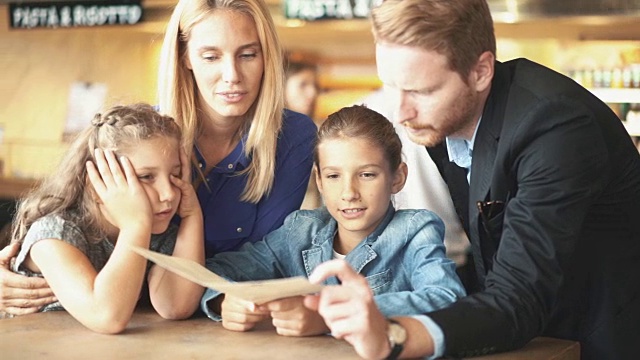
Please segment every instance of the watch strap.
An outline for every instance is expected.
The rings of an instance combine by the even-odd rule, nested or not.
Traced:
[[[392,347],[391,351],[389,354],[385,359],[386,360],[397,360],[404,347],[404,343],[398,343],[394,342],[390,337],[389,340],[390,344]],[[401,325],[398,322],[392,319],[387,319],[390,325],[391,324]]]
[[[385,359],[386,360],[397,360],[404,347],[403,345],[399,344],[393,344],[393,346],[391,352]]]

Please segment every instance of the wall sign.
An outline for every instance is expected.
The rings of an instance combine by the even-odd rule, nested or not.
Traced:
[[[142,21],[143,10],[139,0],[110,0],[104,1],[47,2],[37,3],[9,3],[10,27],[23,29],[40,28],[63,28],[87,26],[131,25]]]
[[[71,84],[69,92],[67,114],[63,135],[63,141],[70,141],[82,130],[89,126],[96,113],[104,109],[108,90],[107,84],[102,83],[80,82],[75,82]]]
[[[384,0],[285,0],[285,17],[291,19],[313,20],[326,19],[339,19],[368,18],[371,8],[380,4]]]

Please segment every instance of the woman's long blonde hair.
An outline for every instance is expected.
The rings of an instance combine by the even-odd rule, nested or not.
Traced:
[[[13,225],[12,242],[22,242],[29,228],[38,219],[49,214],[64,214],[70,211],[77,212],[77,224],[89,241],[97,241],[103,238],[101,224],[103,219],[95,199],[95,194],[88,180],[86,168],[87,161],[95,161],[93,151],[97,148],[113,150],[117,153],[131,148],[141,141],[157,137],[167,137],[181,140],[181,130],[171,117],[159,115],[149,104],[135,104],[127,106],[116,106],[101,114],[96,114],[89,127],[81,132],[70,146],[57,169],[47,177],[20,202]]]
[[[254,21],[262,50],[264,65],[264,71],[260,90],[256,102],[247,113],[247,122],[248,134],[245,146],[245,155],[251,159],[251,164],[245,171],[248,175],[248,180],[240,200],[256,203],[271,190],[274,180],[277,141],[281,129],[284,104],[284,88],[283,55],[276,29],[267,7],[263,0],[180,0],[176,6],[167,27],[161,53],[158,83],[158,100],[161,111],[175,118],[182,128],[183,134],[183,143],[187,151],[191,151],[201,128],[201,120],[198,115],[197,100],[198,89],[192,74],[186,65],[186,53],[190,32],[194,25],[210,14],[221,9],[236,11],[248,16]]]

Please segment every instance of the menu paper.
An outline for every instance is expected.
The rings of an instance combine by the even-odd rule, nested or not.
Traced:
[[[324,287],[320,284],[312,284],[304,277],[295,277],[280,279],[257,281],[231,282],[210,271],[203,266],[191,260],[166,255],[136,246],[130,246],[133,251],[153,262],[157,265],[204,287],[211,288],[226,294],[257,304],[262,304],[270,301],[288,297],[305,295],[319,292]]]

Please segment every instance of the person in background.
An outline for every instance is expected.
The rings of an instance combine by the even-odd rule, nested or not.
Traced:
[[[348,340],[363,358],[434,356],[464,357],[519,348],[538,335],[579,341],[582,359],[636,359],[640,319],[640,156],[621,122],[608,106],[573,80],[528,60],[496,61],[495,37],[489,8],[486,0],[386,0],[372,12],[378,74],[385,86],[397,97],[399,123],[403,124],[410,139],[429,148],[429,154],[441,169],[455,165],[459,170],[442,171],[453,200],[466,223],[481,290],[441,310],[414,317],[396,317],[391,324],[377,308],[365,279],[339,260],[320,265],[308,279],[319,283],[328,276],[338,276],[341,286],[325,287],[319,296],[307,296],[305,304],[322,315],[334,336]]]
[[[190,162],[180,147],[181,131],[172,118],[160,115],[149,105],[137,104],[129,106],[117,106],[95,116],[90,127],[84,130],[71,145],[60,166],[21,202],[15,219],[12,240],[21,248],[12,270],[28,276],[44,276],[58,301],[47,304],[40,311],[65,310],[91,330],[103,333],[118,333],[124,330],[132,315],[146,276],[151,304],[161,316],[171,319],[185,319],[193,314],[203,291],[202,287],[150,263],[132,251],[128,246],[139,246],[204,264],[202,214],[193,188],[190,183]],[[176,212],[181,218],[180,226],[171,223],[171,219]]]
[[[245,243],[256,241],[280,226],[288,214],[300,208],[310,177],[313,160],[313,144],[317,130],[310,117],[284,109],[284,86],[283,53],[271,15],[263,0],[179,0],[169,21],[162,48],[159,70],[159,111],[174,117],[182,129],[184,146],[194,163],[194,185],[204,216],[204,237],[206,256],[237,249]],[[5,269],[14,253],[10,247],[0,253],[0,280],[0,310],[18,314],[33,312],[49,301],[50,292],[43,281],[35,281],[7,273]]]
[[[318,70],[316,65],[312,63],[293,59],[293,55],[288,55],[285,59],[284,65],[286,82],[285,87],[285,106],[289,109],[306,115],[312,118],[314,117],[318,95]]]
[[[438,216],[427,210],[395,210],[390,201],[391,196],[403,187],[407,176],[407,166],[402,160],[402,145],[393,126],[383,115],[362,106],[344,108],[329,116],[320,128],[315,152],[316,180],[326,206],[318,209],[297,211],[288,216],[283,226],[255,244],[246,244],[238,251],[221,253],[207,260],[206,268],[233,281],[261,280],[299,276],[306,276],[321,263],[336,258],[343,259],[366,279],[381,312],[387,316],[417,314],[442,308],[466,294],[455,272],[455,263],[446,258],[443,241],[444,225]],[[224,328],[239,331],[249,330],[258,322],[270,317],[279,334],[289,336],[304,336],[328,333],[328,328],[318,313],[304,308],[302,296],[287,298],[263,304],[252,304],[209,289],[202,298],[202,308],[213,320],[220,320],[220,314]],[[337,284],[336,279],[330,279],[328,284]]]
[[[285,107],[289,109],[306,115],[313,118],[315,111],[318,96],[317,73],[317,66],[309,62],[293,59],[294,55],[290,54],[285,57],[284,70],[285,68]],[[314,179],[315,167],[312,171],[312,175],[309,180],[305,196],[300,209],[314,209],[322,206],[322,200]],[[321,124],[316,123],[317,127]]]

